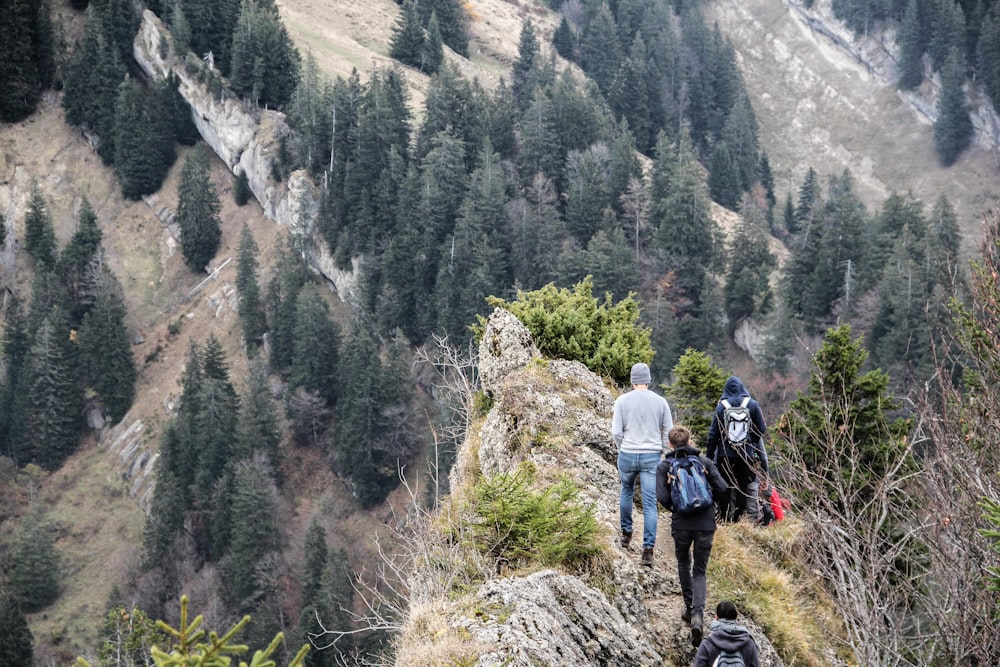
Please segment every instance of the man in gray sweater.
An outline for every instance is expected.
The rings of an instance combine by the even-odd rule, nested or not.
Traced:
[[[632,538],[633,526],[633,507],[636,479],[640,481],[643,510],[643,540],[642,565],[652,567],[657,528],[656,469],[674,423],[667,400],[648,389],[652,381],[648,364],[636,363],[631,370],[632,390],[618,397],[614,404],[612,435],[619,450],[618,469],[621,483],[620,508],[621,546],[627,549]]]

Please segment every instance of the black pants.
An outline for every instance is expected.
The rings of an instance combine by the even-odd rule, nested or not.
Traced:
[[[718,466],[721,474],[730,487],[729,497],[718,503],[720,520],[736,522],[749,510],[751,520],[757,520],[756,512],[758,505],[756,501],[756,474],[742,457],[720,457]]]
[[[674,542],[676,559],[678,566],[678,576],[686,606],[693,611],[703,613],[706,599],[707,587],[706,571],[714,539],[714,531],[673,530],[672,535]]]

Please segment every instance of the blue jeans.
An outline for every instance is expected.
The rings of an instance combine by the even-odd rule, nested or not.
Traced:
[[[658,512],[655,491],[656,487],[655,472],[661,457],[660,453],[620,453],[618,457],[618,470],[621,483],[620,500],[620,513],[621,531],[631,533],[633,529],[633,509],[636,478],[640,481],[644,521],[643,540],[643,548],[653,548],[656,541]]]
[[[675,547],[675,555],[678,566],[678,576],[686,606],[694,611],[703,612],[705,607],[707,583],[706,576],[707,567],[714,539],[714,531],[673,530],[672,534]]]

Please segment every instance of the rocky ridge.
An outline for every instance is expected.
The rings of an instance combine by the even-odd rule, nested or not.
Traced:
[[[527,461],[535,468],[540,485],[548,484],[566,474],[580,489],[581,501],[591,507],[607,543],[611,571],[588,579],[549,569],[488,579],[472,594],[474,601],[443,595],[426,584],[434,575],[419,564],[410,572],[410,607],[396,664],[419,665],[421,658],[443,651],[442,645],[460,638],[466,654],[478,655],[475,667],[533,667],[539,665],[689,665],[693,658],[688,631],[679,618],[683,608],[667,515],[660,516],[655,567],[647,569],[640,565],[638,549],[624,550],[617,543],[618,505],[617,450],[609,434],[614,392],[580,362],[542,359],[524,325],[510,312],[497,308],[489,318],[478,350],[481,387],[492,400],[492,407],[461,447],[450,478],[453,499],[475,479],[512,471]],[[762,651],[761,666],[778,667],[784,664],[759,628],[753,630]],[[641,510],[635,516],[641,526]]]

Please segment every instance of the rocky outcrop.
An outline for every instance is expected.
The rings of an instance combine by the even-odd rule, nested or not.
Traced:
[[[405,656],[433,654],[432,644],[460,636],[468,648],[461,655],[477,655],[476,667],[559,665],[653,666],[690,664],[694,653],[679,617],[683,604],[670,551],[669,519],[660,518],[658,548],[663,560],[650,570],[639,565],[636,551],[626,552],[617,544],[618,504],[617,450],[610,436],[614,392],[580,362],[543,359],[525,326],[510,312],[497,308],[489,317],[479,347],[479,369],[482,388],[492,405],[486,416],[474,428],[459,451],[450,479],[453,497],[459,497],[473,480],[513,470],[528,461],[543,481],[568,476],[580,491],[582,502],[591,507],[611,553],[609,572],[587,578],[547,569],[516,576],[490,577],[473,594],[474,600],[431,600],[423,583],[431,577],[416,568],[411,583],[412,597],[421,603],[410,608],[414,615],[433,608],[433,621],[424,617],[412,624],[438,628],[434,633],[405,632],[398,664],[431,664],[424,662],[403,662]],[[758,632],[763,658],[761,664],[776,667],[782,664],[764,635]]]
[[[182,59],[173,51],[169,35],[157,15],[145,10],[134,44],[133,56],[148,76],[159,80],[172,73],[178,77],[180,93],[191,107],[193,120],[203,139],[235,175],[241,169],[246,176],[250,189],[268,218],[293,230],[298,235],[311,240],[306,251],[310,265],[332,283],[344,299],[353,294],[356,284],[356,271],[344,271],[337,268],[325,243],[316,237],[314,225],[318,208],[318,191],[305,170],[293,171],[285,181],[273,180],[281,138],[289,132],[284,113],[251,107],[228,92],[214,93],[206,82],[222,77],[210,64],[199,61],[191,53]]]
[[[878,25],[864,35],[856,35],[834,16],[830,0],[817,0],[809,7],[799,0],[785,0],[788,7],[809,29],[824,37],[887,85],[894,86],[898,77],[897,62],[896,25]],[[978,86],[967,86],[967,93],[970,104],[971,116],[976,131],[974,142],[989,150],[1000,149],[1000,118],[989,99],[984,95]],[[932,71],[925,58],[925,84],[912,91],[900,91],[898,95],[931,124],[937,120],[936,104],[940,91],[940,77]]]

